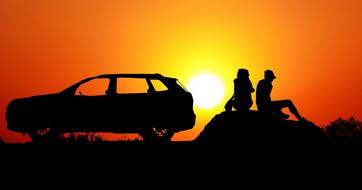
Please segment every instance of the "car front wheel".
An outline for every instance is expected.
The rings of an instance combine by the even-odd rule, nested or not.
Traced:
[[[55,130],[49,127],[44,128],[31,130],[28,133],[29,137],[31,138],[33,142],[39,142],[50,141],[54,141],[58,136],[59,138],[59,133]]]

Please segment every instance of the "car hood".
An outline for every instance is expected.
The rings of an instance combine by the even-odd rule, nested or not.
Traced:
[[[59,96],[59,94],[48,94],[44,95],[41,95],[28,97],[22,98],[18,98],[11,101],[10,102],[7,106],[6,111],[6,117],[8,121],[10,118],[14,113],[27,111],[27,109],[29,109],[33,108],[36,104],[44,102],[49,99],[51,99],[54,97]]]
[[[51,98],[57,96],[57,94],[46,94],[48,95],[43,95],[21,98],[15,99],[10,102],[7,106],[5,115],[7,124],[7,129],[14,131],[20,132],[24,132],[24,124],[32,120],[34,118],[32,118],[30,113],[35,114],[45,105],[49,104],[49,100],[54,98]]]
[[[40,95],[28,97],[20,98],[15,99],[10,102],[8,106],[21,103],[26,103],[33,102],[49,98],[57,96],[59,96],[59,94],[47,94],[43,95]]]

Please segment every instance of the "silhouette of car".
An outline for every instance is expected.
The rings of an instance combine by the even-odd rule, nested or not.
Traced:
[[[137,133],[146,141],[171,140],[174,133],[185,130],[192,129],[195,123],[195,115],[193,109],[193,99],[191,93],[186,90],[177,79],[173,78],[165,77],[160,74],[108,74],[85,79],[73,85],[58,93],[18,99],[13,100],[8,104],[6,112],[7,128],[15,132],[26,133],[30,136],[33,141],[39,141],[48,139],[52,139],[63,133],[82,132]]]

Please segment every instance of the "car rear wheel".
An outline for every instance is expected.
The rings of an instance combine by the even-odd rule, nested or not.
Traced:
[[[164,140],[171,141],[172,136],[173,138],[174,132],[172,130],[163,128],[153,127],[152,130],[154,132],[158,139]]]
[[[35,129],[28,132],[29,137],[31,138],[33,142],[37,142],[52,141],[56,140],[57,136],[58,138],[60,134],[55,130],[49,127],[45,127],[47,128]]]
[[[142,131],[140,134],[145,142],[170,142],[175,132],[172,130],[166,128],[158,127],[153,127]]]

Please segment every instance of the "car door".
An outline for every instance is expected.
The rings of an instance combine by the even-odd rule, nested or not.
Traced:
[[[164,121],[168,119],[171,114],[172,116],[172,108],[175,104],[171,95],[168,88],[164,85],[162,81],[158,79],[149,79],[148,81],[150,88],[151,90],[152,88],[152,93],[150,93],[152,105],[154,108],[155,112],[155,116],[158,120],[162,120]]]
[[[101,131],[105,130],[106,124],[109,119],[109,113],[110,101],[106,93],[109,87],[110,83],[110,78],[96,78],[91,80],[80,85],[77,89],[75,94],[67,99],[62,106],[64,107],[64,113],[62,114],[65,118],[59,118],[64,120],[66,126],[70,126],[74,131]]]
[[[125,132],[137,132],[137,129],[141,127],[141,128],[148,124],[152,118],[152,108],[150,102],[150,97],[148,93],[149,87],[147,83],[145,78],[119,77],[117,79],[117,94],[112,104],[114,112],[112,113],[112,117],[114,121],[117,125],[118,129]]]

